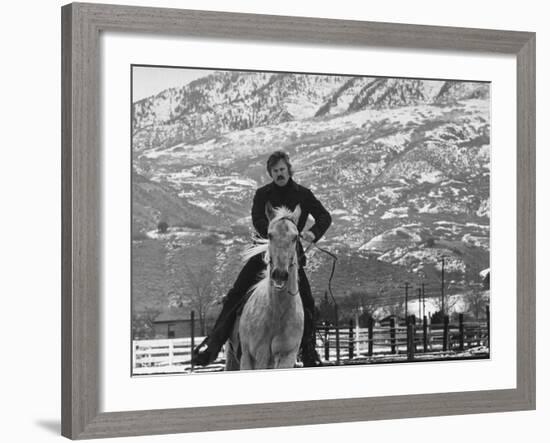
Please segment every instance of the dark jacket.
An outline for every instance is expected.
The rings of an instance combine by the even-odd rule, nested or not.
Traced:
[[[309,229],[315,235],[315,242],[321,238],[329,227],[332,221],[330,214],[308,188],[302,186],[289,179],[287,185],[281,187],[272,182],[258,189],[255,194],[252,209],[252,221],[255,228],[259,235],[265,238],[267,237],[268,221],[265,211],[266,203],[269,201],[274,208],[284,206],[293,211],[299,203],[302,211],[297,225],[300,233],[304,228],[309,214],[311,214],[315,221],[314,225]],[[299,254],[303,256],[301,246],[299,243]],[[305,265],[305,260],[301,261],[302,266]]]

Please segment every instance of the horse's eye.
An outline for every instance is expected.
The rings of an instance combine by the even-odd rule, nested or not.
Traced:
[[[268,233],[268,239],[271,240],[272,240],[273,237],[271,233]]]
[[[292,240],[294,242],[296,242],[298,237],[299,236],[295,235]]]

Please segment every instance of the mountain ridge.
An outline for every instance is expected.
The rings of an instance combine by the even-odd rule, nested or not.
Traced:
[[[333,224],[322,240],[324,246],[339,254],[345,266],[335,284],[340,295],[363,285],[376,292],[375,283],[365,281],[366,276],[378,275],[375,281],[394,286],[416,279],[419,272],[437,280],[440,256],[449,256],[449,279],[458,288],[467,288],[474,284],[480,271],[489,267],[490,183],[490,87],[487,83],[363,77],[243,73],[232,72],[196,80],[184,88],[174,88],[156,99],[145,99],[134,105],[141,112],[135,112],[133,168],[147,183],[160,202],[173,200],[173,235],[158,240],[179,247],[190,247],[206,238],[226,258],[228,249],[248,242],[251,231],[250,208],[255,189],[270,180],[264,166],[270,152],[281,148],[289,153],[298,182],[310,188],[333,216]],[[309,264],[315,296],[323,293],[328,261],[315,253]],[[150,198],[146,201],[150,211],[138,213],[140,232],[150,237],[156,218],[165,210]],[[192,226],[201,226],[200,235],[178,235],[178,214],[193,214],[198,215]],[[184,114],[170,113],[177,105],[176,97],[185,97],[194,103],[186,103]],[[147,195],[141,190],[133,195],[138,209]],[[161,110],[156,121],[155,107]],[[212,227],[223,230],[213,234]],[[168,124],[161,119],[169,115]]]

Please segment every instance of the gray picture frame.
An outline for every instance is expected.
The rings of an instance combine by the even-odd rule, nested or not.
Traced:
[[[526,410],[535,409],[535,34],[527,32],[441,27],[248,14],[74,3],[62,7],[62,435],[76,439],[331,423],[400,418]],[[517,59],[517,388],[511,389],[378,397],[154,410],[107,412],[99,411],[100,262],[101,242],[100,216],[101,206],[100,108],[99,104],[100,54],[99,37],[102,31],[164,34],[213,38],[321,44],[344,47],[367,46],[507,54]]]

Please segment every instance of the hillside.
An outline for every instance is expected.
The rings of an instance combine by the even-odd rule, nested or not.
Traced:
[[[203,209],[190,203],[184,199],[178,197],[174,190],[167,184],[163,184],[149,180],[134,171],[132,175],[132,228],[134,233],[140,233],[150,230],[155,229],[160,221],[165,221],[171,226],[191,226],[216,225],[220,223],[219,219]]]
[[[232,267],[238,269],[237,249],[247,243],[250,233],[250,206],[255,189],[270,180],[265,171],[265,159],[276,148],[290,153],[298,182],[310,188],[333,215],[333,223],[321,244],[340,255],[333,287],[338,298],[360,287],[377,296],[385,288],[396,293],[405,281],[417,282],[422,274],[436,291],[441,267],[441,257],[445,256],[450,291],[466,290],[478,284],[480,271],[489,267],[490,183],[490,87],[487,83],[435,81],[387,78],[226,72],[217,72],[181,88],[172,89],[134,104],[134,227],[150,236],[156,219],[165,215],[173,221],[169,225],[198,228],[194,234],[177,236],[175,227],[170,241],[177,245],[179,237],[200,244],[207,237],[214,240],[211,245],[224,264],[233,257]],[[316,298],[324,296],[330,264],[328,258],[314,251],[308,269]]]

